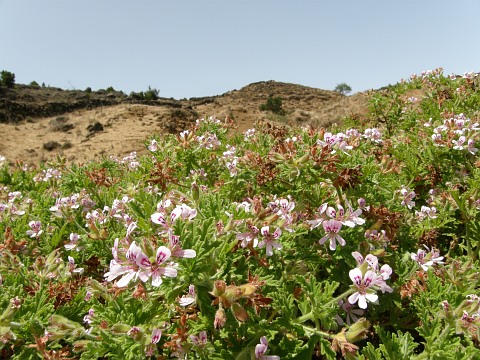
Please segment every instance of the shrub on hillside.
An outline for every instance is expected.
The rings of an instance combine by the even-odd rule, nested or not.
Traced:
[[[282,99],[279,97],[271,97],[267,98],[267,99],[266,103],[260,105],[260,110],[263,111],[270,111],[275,114],[282,115],[286,112],[284,110],[282,107]]]
[[[159,90],[155,88],[152,88],[149,86],[147,91],[143,92],[143,91],[137,93],[132,91],[130,94],[130,97],[135,100],[140,100],[153,101],[158,99]]]
[[[15,74],[11,72],[4,70],[0,72],[0,85],[5,86],[10,88],[14,86],[15,82]]]

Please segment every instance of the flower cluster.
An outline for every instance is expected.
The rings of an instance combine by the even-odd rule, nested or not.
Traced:
[[[421,206],[421,208],[420,212],[416,211],[415,210],[415,215],[419,220],[423,220],[426,218],[428,218],[433,219],[437,217],[437,212],[436,207],[432,206],[432,207],[425,206]]]
[[[31,201],[28,199],[21,201],[23,197],[22,192],[16,191],[12,192],[8,192],[8,188],[4,187],[0,189],[0,196],[2,192],[7,192],[7,202],[5,203],[0,201],[0,220],[3,220],[3,218],[12,218],[26,214],[25,213],[24,207]]]
[[[218,148],[221,144],[221,143],[218,139],[216,134],[212,133],[206,133],[203,135],[199,136],[198,135],[196,139],[199,144],[199,148],[204,148],[208,150],[213,150]]]
[[[158,235],[168,235],[168,247],[163,245],[158,247],[155,256],[151,251],[152,247],[145,238],[143,248],[137,245],[135,241],[130,241],[131,232],[127,226],[127,236],[120,242],[118,238],[116,239],[112,250],[113,258],[110,263],[110,271],[104,275],[107,281],[111,281],[121,276],[117,283],[119,287],[127,286],[132,281],[136,281],[138,277],[142,282],[147,282],[151,278],[152,286],[159,287],[162,283],[162,277],[177,277],[176,263],[171,260],[174,258],[192,258],[196,256],[195,250],[181,248],[180,239],[179,235],[174,235],[172,227],[176,220],[192,220],[196,215],[197,211],[184,204],[177,205],[168,216],[166,211],[174,204],[168,199],[157,204],[157,212],[151,215],[151,222],[161,225],[164,229]],[[122,219],[125,219],[126,215],[120,211],[117,205],[115,214],[112,216],[117,216]],[[128,199],[124,198],[124,203],[128,202]],[[118,205],[123,204],[120,201]]]
[[[32,179],[36,182],[47,182],[51,180],[58,179],[62,178],[61,172],[57,169],[48,168],[48,169],[40,171],[42,172],[38,174]]]
[[[426,250],[422,249],[418,249],[417,253],[411,253],[411,259],[417,262],[421,267],[425,271],[426,271],[435,264],[441,264],[445,263],[442,261],[445,257],[441,256],[438,250],[432,248],[431,250],[426,246],[424,246]]]
[[[348,202],[346,211],[342,205],[337,204],[337,210],[325,203],[318,208],[318,218],[311,220],[306,220],[312,230],[322,224],[326,234],[319,241],[320,245],[323,245],[329,239],[329,247],[333,252],[336,248],[337,241],[341,246],[345,246],[346,242],[339,234],[343,224],[344,225],[352,228],[358,225],[363,225],[366,221],[359,216],[363,213],[361,209],[354,210]]]
[[[137,158],[137,153],[134,151],[128,155],[120,159],[114,156],[110,156],[110,159],[118,164],[127,165],[129,169],[133,170],[137,169],[140,165],[140,164]]]
[[[373,142],[373,143],[377,143],[380,144],[383,142],[382,137],[382,135],[379,129],[377,128],[368,128],[364,131],[363,135],[363,139],[364,138]]]
[[[317,140],[317,144],[321,145],[323,147],[327,147],[331,150],[331,154],[335,154],[337,148],[345,153],[349,150],[353,149],[353,146],[348,144],[347,140],[348,140],[349,136],[344,133],[333,134],[329,132],[325,132],[323,140]]]
[[[349,276],[353,283],[353,287],[354,293],[348,297],[348,302],[353,305],[358,302],[358,306],[362,309],[367,309],[367,301],[373,303],[377,302],[379,296],[375,293],[379,290],[383,293],[388,292],[392,293],[393,289],[389,286],[386,283],[392,273],[392,269],[388,264],[384,264],[379,269],[378,258],[370,253],[365,258],[358,252],[353,252],[352,255],[355,259],[357,263],[357,267],[349,271]]]
[[[121,276],[120,280],[116,281],[116,286],[121,287],[127,286],[132,281],[136,281],[139,277],[141,281],[146,282],[151,278],[151,285],[157,287],[161,285],[163,276],[172,277],[177,277],[177,270],[174,263],[170,260],[171,254],[171,250],[164,246],[160,246],[157,250],[156,255],[153,262],[133,240],[126,252],[119,251],[119,241],[116,239],[112,250],[113,258],[110,263],[110,270],[104,276],[107,281],[112,281]]]
[[[444,120],[442,125],[433,128],[433,133],[431,136],[433,143],[438,146],[452,148],[456,150],[465,150],[471,154],[475,154],[479,149],[475,147],[475,143],[478,137],[478,132],[480,128],[478,123],[471,123],[471,120],[462,113]],[[431,119],[424,126],[432,126]]]
[[[235,147],[233,146],[227,146],[227,150],[223,152],[222,160],[226,161],[225,162],[226,167],[228,168],[230,172],[230,176],[233,177],[237,175],[238,171],[237,166],[238,158],[235,154]]]
[[[463,334],[467,334],[475,338],[477,337],[480,330],[480,297],[475,294],[469,294],[455,309],[446,299],[441,303],[442,309],[439,315],[445,319],[449,325],[453,327],[457,335]]]
[[[79,193],[74,193],[69,196],[63,197],[57,196],[55,201],[55,205],[51,206],[50,210],[55,216],[62,217],[66,217],[66,216],[82,206],[83,211],[87,212],[95,206],[95,202],[91,199],[90,195],[84,190]]]

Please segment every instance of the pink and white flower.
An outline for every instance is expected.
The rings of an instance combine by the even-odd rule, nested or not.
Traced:
[[[263,335],[260,339],[260,343],[256,345],[255,350],[255,358],[261,360],[279,360],[280,358],[279,356],[271,355],[265,355],[268,349],[268,341],[266,337]]]
[[[43,232],[43,230],[41,230],[41,222],[39,221],[30,221],[29,224],[30,230],[27,230],[26,233],[29,237],[34,238],[38,238]]]
[[[344,323],[344,320],[337,314],[335,317],[337,321],[337,323],[341,326],[343,326],[345,322],[349,325],[358,321],[360,316],[361,318],[364,314],[364,310],[362,309],[356,308],[351,304],[347,301],[339,300],[339,305],[341,309],[345,312],[346,316],[346,320]]]
[[[241,240],[241,242],[240,246],[244,248],[247,247],[250,242],[253,242],[253,247],[256,247],[258,244],[258,235],[260,231],[257,227],[248,222],[247,221],[246,227],[247,225],[248,231],[241,233],[236,234],[236,236],[237,240]]]
[[[159,287],[162,283],[162,276],[173,277],[177,277],[177,270],[169,261],[171,254],[171,250],[164,246],[160,246],[157,250],[155,261],[152,263],[146,254],[144,254],[141,248],[136,245],[135,241],[130,244],[129,248],[125,254],[125,259],[120,258],[118,252],[118,239],[116,239],[112,252],[114,258],[110,263],[110,271],[104,275],[107,281],[112,281],[118,277],[122,277],[115,283],[119,287],[125,287],[132,281],[136,281],[139,277],[141,281],[146,282],[151,278],[152,280],[152,286]]]
[[[412,209],[415,205],[415,201],[413,201],[416,195],[415,192],[408,189],[404,186],[402,186],[402,187],[399,191],[403,198],[400,205],[408,207],[408,209]]]
[[[279,243],[275,241],[275,240],[279,238],[282,233],[281,229],[279,228],[276,229],[272,235],[270,232],[270,228],[269,226],[265,226],[261,228],[260,232],[263,237],[263,239],[258,243],[258,247],[261,248],[265,247],[266,249],[266,255],[268,256],[272,256],[273,254],[273,248],[280,250],[282,249],[282,245]]]
[[[84,272],[84,269],[82,268],[77,268],[75,262],[74,258],[70,256],[68,256],[68,269],[70,273],[80,274]]]
[[[359,268],[356,268],[349,271],[349,276],[353,282],[353,286],[357,291],[348,297],[348,302],[353,305],[358,302],[358,306],[362,309],[367,309],[367,301],[373,303],[378,300],[378,296],[373,288],[374,287],[377,276],[375,272],[369,269],[364,276]]]
[[[371,254],[366,255],[365,258],[358,252],[353,252],[352,255],[355,259],[357,263],[357,268],[351,270],[349,274],[354,284],[352,285],[358,290],[348,298],[349,303],[353,304],[357,302],[360,308],[365,309],[367,306],[367,300],[370,302],[375,302],[378,298],[375,292],[379,289],[383,293],[387,292],[391,293],[393,290],[386,282],[390,277],[393,271],[388,264],[384,264],[379,268],[378,258]]]
[[[340,221],[334,219],[330,219],[322,223],[324,229],[327,234],[319,240],[320,245],[322,245],[328,240],[330,240],[330,245],[329,247],[333,252],[336,248],[336,242],[338,242],[341,246],[345,246],[346,243],[344,239],[339,235],[342,225]]]
[[[433,219],[437,217],[436,213],[436,209],[434,206],[430,207],[425,206],[421,206],[421,208],[420,212],[416,211],[415,212],[416,217],[420,220],[422,220],[426,218],[427,217]]]
[[[154,139],[153,139],[148,146],[148,150],[152,152],[156,152],[158,149],[158,142]]]
[[[206,346],[208,338],[207,337],[207,333],[206,331],[202,331],[197,335],[190,335],[190,339],[192,340],[193,345],[200,347]]]
[[[137,259],[137,263],[140,267],[138,276],[142,282],[147,282],[151,276],[151,280],[152,286],[159,287],[162,283],[162,276],[173,277],[177,277],[177,270],[171,265],[167,262],[171,256],[171,252],[168,248],[164,246],[160,246],[157,250],[156,257],[156,261],[153,265],[143,251]]]
[[[180,305],[185,307],[195,303],[196,299],[196,294],[194,285],[190,284],[189,287],[188,293],[187,295],[183,295],[179,300]]]
[[[76,233],[71,233],[69,236],[69,243],[68,243],[64,245],[65,249],[70,250],[72,250],[76,248],[77,251],[80,250],[77,246],[80,239],[80,235]]]
[[[431,250],[426,246],[424,246],[427,251],[423,250],[424,249],[419,249],[416,254],[411,252],[411,259],[417,262],[421,267],[425,271],[426,271],[435,264],[443,264],[444,257],[440,255],[438,250],[432,248]]]
[[[160,340],[162,335],[162,330],[161,330],[157,328],[152,331],[151,343],[153,344],[157,344]]]
[[[327,220],[326,213],[327,207],[328,209],[328,205],[327,203],[323,203],[318,209],[318,216],[316,219],[312,220],[307,220],[307,222],[310,226],[311,231],[312,230],[320,225],[326,220]]]

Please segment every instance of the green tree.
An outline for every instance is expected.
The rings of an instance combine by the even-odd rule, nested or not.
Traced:
[[[271,112],[279,115],[283,115],[285,112],[282,107],[282,99],[279,97],[271,97],[267,98],[267,99],[266,103],[260,105],[260,110],[263,111],[271,111]]]
[[[334,90],[335,91],[341,94],[346,95],[352,91],[352,89],[349,85],[344,82],[343,82],[339,84],[338,83]]]
[[[15,74],[11,72],[4,70],[0,72],[0,85],[2,85],[10,88],[14,86],[15,82]]]

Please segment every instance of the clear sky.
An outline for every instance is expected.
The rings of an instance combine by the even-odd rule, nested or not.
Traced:
[[[353,92],[379,88],[425,70],[443,67],[446,74],[480,71],[480,0],[213,0],[0,0],[0,69],[15,72],[16,82],[26,84],[32,81],[66,89],[105,88],[111,86],[127,93],[157,88],[163,97],[185,98],[220,94],[258,81],[273,80],[293,83],[325,89],[333,89],[338,83],[345,82],[353,88]]]

